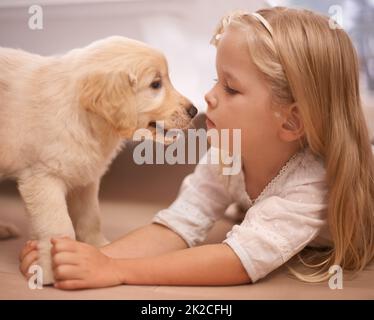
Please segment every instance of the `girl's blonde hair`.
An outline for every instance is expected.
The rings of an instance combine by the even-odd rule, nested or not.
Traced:
[[[212,39],[212,44],[217,45],[220,36],[228,26],[240,27],[247,38],[250,57],[256,66],[265,77],[271,89],[275,105],[282,106],[296,102],[303,120],[305,131],[304,139],[313,153],[323,159],[326,167],[326,180],[329,190],[327,204],[327,216],[333,247],[326,251],[313,251],[312,255],[305,256],[305,249],[299,257],[304,265],[315,270],[307,273],[289,267],[290,271],[299,279],[310,282],[326,281],[330,276],[329,269],[332,265],[338,265],[354,273],[363,269],[374,258],[374,159],[360,99],[359,86],[359,69],[357,55],[349,38],[342,28],[331,28],[328,18],[307,10],[300,10],[281,7],[275,7],[256,11],[271,25],[271,31],[257,18],[251,14],[240,11],[233,12],[222,19]]]

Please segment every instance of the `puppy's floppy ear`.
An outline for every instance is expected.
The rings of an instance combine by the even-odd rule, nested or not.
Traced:
[[[80,105],[85,109],[101,117],[111,125],[123,137],[130,138],[137,126],[137,115],[135,94],[133,88],[133,79],[126,71],[117,71],[119,72],[102,73],[100,72],[89,74],[82,79],[80,84],[79,101]]]

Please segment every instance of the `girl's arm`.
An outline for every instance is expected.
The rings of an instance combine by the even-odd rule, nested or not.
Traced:
[[[225,244],[204,245],[199,247],[184,249],[156,256],[128,259],[117,259],[108,257],[92,246],[66,238],[52,239],[53,246],[52,250],[54,275],[56,280],[55,287],[62,289],[76,289],[105,287],[123,284],[156,285],[234,285],[247,283],[251,281],[236,254]]]
[[[135,258],[159,255],[171,251],[183,249],[187,248],[187,244],[179,235],[163,225],[152,223],[152,224],[144,226],[129,233],[123,237],[101,248],[100,251],[106,255],[113,258]]]
[[[206,245],[187,249],[187,245],[181,237],[171,230],[161,225],[152,224],[136,230],[116,241],[99,250],[89,245],[66,238],[53,239],[52,243],[53,267],[56,280],[56,287],[63,289],[70,289],[104,287],[122,284],[167,285],[231,285],[247,283],[251,281],[236,254],[225,244]],[[37,261],[37,243],[34,241],[25,246],[20,258],[22,273],[29,277],[27,273],[30,265]]]
[[[248,275],[237,256],[227,244],[214,244],[180,250],[152,257],[133,259],[121,259],[113,261],[119,271],[121,282],[126,284],[169,285],[234,285],[248,283],[251,281]]]

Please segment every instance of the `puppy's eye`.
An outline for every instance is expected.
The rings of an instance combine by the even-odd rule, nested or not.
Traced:
[[[152,89],[160,89],[162,87],[162,83],[161,80],[155,80],[157,81],[153,81],[150,86]]]

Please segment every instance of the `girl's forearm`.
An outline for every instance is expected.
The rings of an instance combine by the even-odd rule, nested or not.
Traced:
[[[151,285],[234,285],[248,283],[251,281],[248,275],[237,256],[227,244],[215,244],[213,245],[206,245],[198,247],[180,250],[157,256],[143,258],[114,260],[114,263],[123,283],[126,284]]]
[[[133,231],[121,238],[100,249],[101,252],[110,257],[115,258],[135,258],[151,256],[163,254],[170,251],[183,249],[188,247],[185,241],[181,237],[171,230],[164,226],[152,223],[152,224],[142,227]]]

